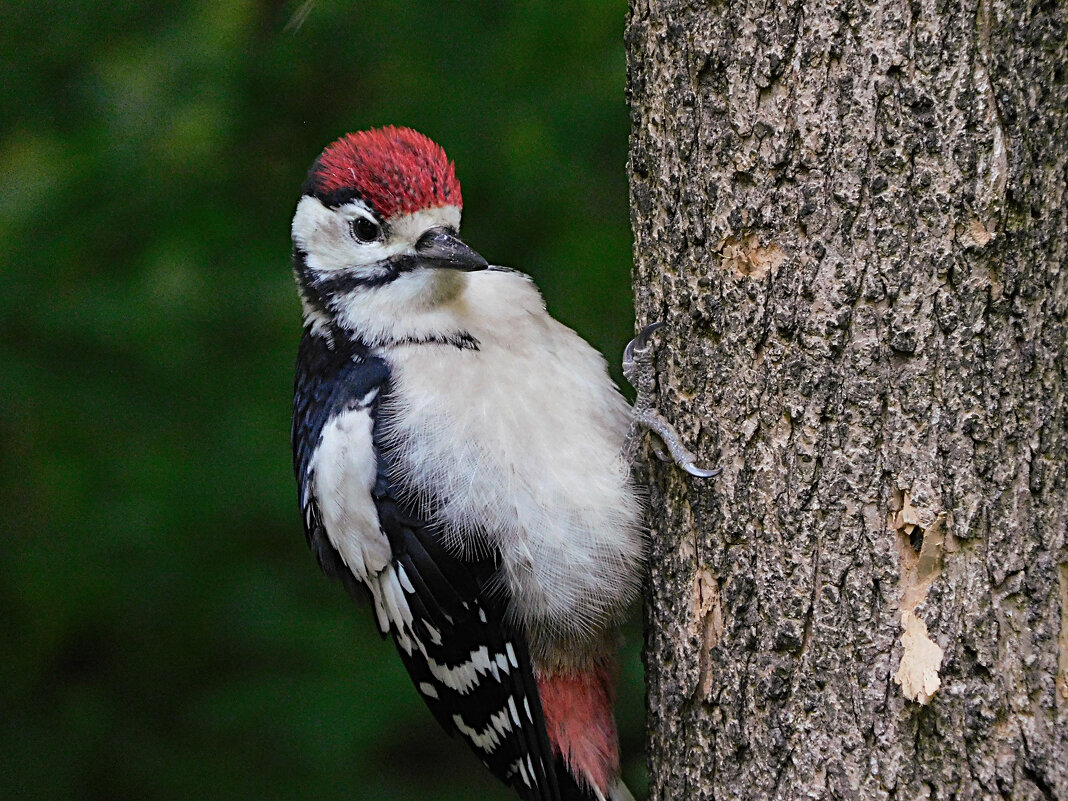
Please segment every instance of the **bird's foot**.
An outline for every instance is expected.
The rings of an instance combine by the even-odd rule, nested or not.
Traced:
[[[696,477],[707,478],[713,477],[721,473],[721,468],[707,469],[696,466],[696,455],[684,446],[674,426],[653,407],[656,379],[653,358],[654,348],[650,338],[651,334],[666,324],[657,322],[646,327],[626,346],[623,359],[623,374],[638,393],[632,411],[632,421],[622,452],[625,463],[632,464],[636,458],[644,429],[653,432],[660,441],[653,444],[653,453],[662,461],[673,461],[686,472]]]

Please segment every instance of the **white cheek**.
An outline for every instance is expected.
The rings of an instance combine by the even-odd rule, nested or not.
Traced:
[[[332,234],[336,238],[340,227],[337,216],[324,207],[318,199],[310,196],[303,196],[298,204],[292,223],[292,237],[295,246],[306,253],[319,250],[324,244],[328,244]]]
[[[348,219],[324,206],[316,197],[304,196],[299,203],[293,220],[292,233],[294,244],[306,254],[306,263],[312,271],[327,272],[351,267],[358,264],[372,264],[402,252],[405,248],[402,243],[388,244],[381,242],[359,243],[351,235]]]

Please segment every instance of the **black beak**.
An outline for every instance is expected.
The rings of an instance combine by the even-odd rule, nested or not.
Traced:
[[[428,266],[469,271],[481,270],[488,267],[488,263],[482,256],[462,242],[457,235],[444,228],[431,228],[421,236],[414,248],[420,261],[429,262]]]

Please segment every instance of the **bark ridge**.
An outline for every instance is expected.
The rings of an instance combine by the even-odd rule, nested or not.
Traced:
[[[646,617],[651,790],[654,799],[1033,799],[1068,799],[1068,504],[1066,382],[1068,370],[1068,5],[984,0],[957,5],[879,0],[870,2],[700,3],[633,0],[627,27],[628,95],[633,117],[630,165],[638,325],[666,319],[658,365],[662,408],[707,465],[722,464],[724,475],[704,485],[664,466],[652,466],[652,553]]]

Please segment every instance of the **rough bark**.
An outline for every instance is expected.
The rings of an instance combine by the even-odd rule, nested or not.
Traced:
[[[668,321],[657,357],[661,408],[722,477],[701,483],[666,465],[651,466],[651,572],[647,601],[647,656],[651,789],[653,799],[1068,799],[1068,505],[1066,384],[1068,323],[1068,4],[986,0],[955,5],[921,1],[710,3],[633,0],[627,33],[632,124],[631,166],[638,322]]]

